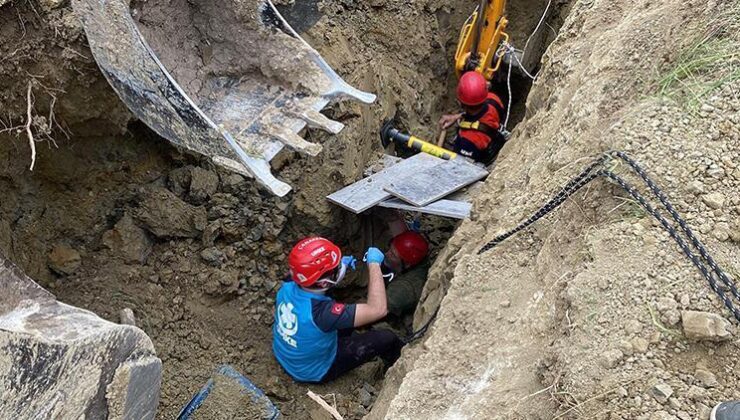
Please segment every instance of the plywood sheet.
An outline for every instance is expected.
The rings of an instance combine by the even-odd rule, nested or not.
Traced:
[[[358,214],[372,207],[391,196],[384,188],[395,180],[408,178],[440,164],[446,161],[424,153],[420,153],[387,168],[373,175],[348,186],[326,197],[330,201]]]
[[[397,198],[392,198],[379,203],[378,206],[388,208],[434,215],[458,219],[465,219],[470,215],[472,204],[468,202],[444,199],[436,201],[426,206],[420,207],[411,205]]]
[[[411,176],[393,179],[385,188],[386,191],[408,203],[418,207],[423,207],[487,176],[487,170],[463,159],[457,158],[442,163],[415,173]]]

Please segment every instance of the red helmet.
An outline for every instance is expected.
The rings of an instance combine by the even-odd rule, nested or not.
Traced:
[[[469,71],[464,73],[459,80],[457,88],[457,98],[463,105],[472,106],[477,106],[482,104],[487,100],[488,92],[487,81],[481,74],[474,71]]]
[[[330,241],[321,237],[309,237],[298,242],[291,251],[288,257],[288,263],[293,280],[297,282],[300,286],[309,287],[318,281],[325,274],[338,267],[342,257],[340,248]]]
[[[391,241],[391,246],[395,247],[396,251],[403,262],[408,266],[413,266],[419,263],[427,256],[429,249],[428,243],[422,235],[413,231],[406,231],[394,237]]]

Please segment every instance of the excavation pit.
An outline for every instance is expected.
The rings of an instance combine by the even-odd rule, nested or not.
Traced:
[[[455,110],[450,48],[471,5],[462,3],[428,13],[422,8],[399,12],[394,2],[384,2],[380,8],[362,3],[326,4],[322,17],[303,35],[350,81],[381,96],[377,109],[354,104],[333,105],[327,113],[348,125],[342,135],[330,137],[310,129],[307,136],[324,145],[324,153],[315,160],[285,151],[272,169],[296,185],[296,192],[283,199],[274,197],[251,181],[169,145],[142,123],[133,121],[98,71],[70,8],[35,10],[29,3],[0,5],[0,32],[8,35],[0,49],[6,58],[0,64],[0,100],[3,123],[14,128],[25,117],[29,82],[33,97],[32,110],[53,125],[38,146],[35,171],[27,172],[29,153],[22,130],[0,130],[0,186],[4,193],[0,205],[0,251],[62,301],[91,311],[118,323],[120,309],[131,308],[139,325],[151,338],[164,366],[159,418],[172,418],[219,364],[229,363],[260,386],[287,417],[306,418],[317,408],[305,395],[306,385],[294,384],[273,360],[271,346],[274,294],[285,271],[285,256],[296,239],[313,233],[335,238],[345,250],[359,257],[369,242],[384,244],[382,220],[374,220],[370,235],[364,232],[365,222],[325,202],[325,195],[359,178],[366,166],[378,156],[377,130],[383,117],[398,112],[408,126],[431,128],[439,113]],[[357,418],[367,413],[361,389],[376,397],[384,381],[376,362],[330,384],[310,387],[316,394],[333,394],[345,418]],[[436,254],[445,246],[457,223],[430,217],[423,218]],[[514,75],[511,128],[522,118],[528,82]],[[340,292],[349,298],[363,296],[363,281],[359,279]],[[529,9],[525,27],[511,31],[526,34],[537,23]],[[511,5],[510,21],[525,22],[519,6]],[[410,35],[398,29],[412,21],[422,29]],[[552,35],[534,42],[540,55]],[[371,58],[379,63],[371,69],[357,63]],[[33,130],[41,130],[41,121],[35,118]],[[419,51],[408,52],[409,44],[419,46]],[[419,104],[404,103],[416,95]],[[17,68],[28,70],[19,76]]]

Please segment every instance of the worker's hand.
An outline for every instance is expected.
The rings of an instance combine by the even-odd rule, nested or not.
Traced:
[[[370,247],[367,251],[362,260],[369,264],[373,264],[371,263],[380,264],[384,261],[384,256],[383,252],[379,249],[374,247]]]
[[[356,264],[357,260],[354,256],[348,255],[350,256],[343,256],[341,260],[341,264],[349,267],[353,269],[351,270],[356,270]]]
[[[438,123],[440,128],[444,130],[450,127],[456,123],[462,116],[462,114],[450,114],[446,115],[443,115],[440,119]]]

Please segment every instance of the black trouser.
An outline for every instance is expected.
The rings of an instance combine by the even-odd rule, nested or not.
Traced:
[[[470,158],[485,165],[489,165],[494,161],[506,142],[506,138],[501,133],[497,131],[495,136],[492,137],[488,145],[485,149],[478,149],[475,144],[466,139],[459,136],[456,136],[453,143],[453,150],[457,153]]]
[[[386,330],[372,330],[362,333],[351,330],[339,332],[337,352],[335,359],[330,368],[320,382],[327,382],[335,379],[353,369],[377,357],[381,357],[387,366],[393,363],[400,357],[400,353],[403,343],[393,332]]]

